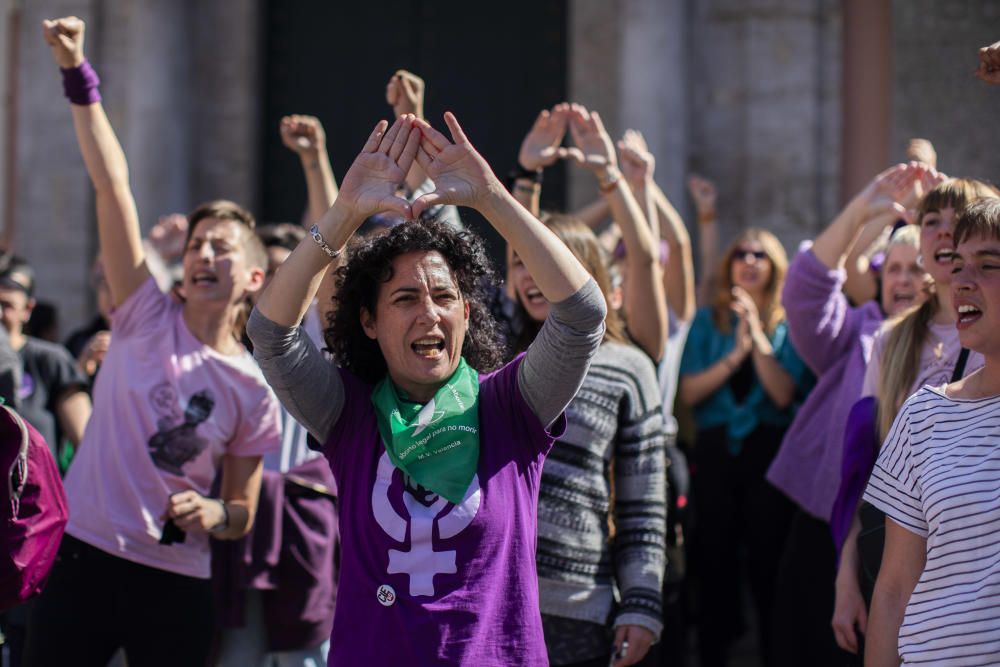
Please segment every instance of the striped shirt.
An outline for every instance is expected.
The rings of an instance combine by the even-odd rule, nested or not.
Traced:
[[[881,509],[899,525],[926,539],[926,564],[907,605],[897,642],[903,664],[1000,665],[1000,397],[957,399],[947,397],[940,388],[923,387],[904,404],[879,455],[864,499]]]

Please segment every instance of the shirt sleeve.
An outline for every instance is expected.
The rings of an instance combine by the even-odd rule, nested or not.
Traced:
[[[653,365],[636,349],[635,354],[626,356],[620,360],[636,380],[626,391],[620,404],[614,463],[615,493],[613,510],[616,530],[614,544],[616,576],[621,599],[614,623],[616,627],[623,625],[641,625],[658,637],[662,629],[662,585],[666,560],[667,481],[662,412],[660,406],[660,396]]]
[[[266,387],[261,387],[260,395],[255,399],[246,403],[247,412],[240,421],[237,432],[227,448],[227,453],[234,456],[259,456],[278,449],[281,444],[281,422],[279,405],[276,396]]]
[[[591,279],[577,293],[565,300],[551,305],[549,315],[535,339],[529,347],[519,368],[519,386],[524,399],[543,425],[550,426],[576,395],[589,369],[590,361],[596,353],[604,336],[604,321],[607,311],[604,299],[595,281]]]
[[[162,320],[172,307],[177,307],[171,301],[171,297],[161,292],[154,278],[150,277],[111,313],[111,322],[115,337],[123,337],[136,335],[144,332],[158,332],[162,330],[161,325]]]
[[[790,264],[782,295],[782,302],[785,308],[790,338],[803,359],[816,374],[820,374],[828,369],[853,348],[857,338],[861,319],[859,312],[850,306],[842,290],[847,274],[843,269],[830,269],[820,262],[810,248],[798,253]]]
[[[53,408],[55,403],[67,389],[76,388],[84,388],[88,386],[88,381],[66,349],[57,345],[52,345],[51,349],[52,353],[46,356],[46,368],[49,398]]]
[[[325,443],[332,427],[337,421],[344,406],[344,386],[336,367],[302,331],[302,327],[284,327],[269,320],[255,308],[252,312],[247,324],[247,333],[254,345],[254,355],[267,381],[284,407],[319,443]]]
[[[865,492],[864,499],[882,511],[899,525],[924,538],[928,536],[928,526],[923,512],[922,490],[919,478],[914,468],[910,424],[911,401],[908,401],[897,416],[876,461],[868,486]]]
[[[876,396],[880,377],[880,371],[882,351],[885,339],[881,330],[876,333],[872,344],[871,357],[866,366],[860,397]]]
[[[690,327],[686,340],[680,364],[679,376],[692,375],[703,371],[718,360],[711,358],[710,351],[711,342],[715,335],[716,331],[710,308],[702,308],[697,313]]]

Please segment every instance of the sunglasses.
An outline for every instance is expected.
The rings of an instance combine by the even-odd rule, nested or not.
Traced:
[[[752,257],[759,261],[764,260],[769,258],[766,252],[762,250],[758,250],[750,251],[752,250],[735,249],[731,255],[731,260],[741,260],[748,263],[751,257]]]

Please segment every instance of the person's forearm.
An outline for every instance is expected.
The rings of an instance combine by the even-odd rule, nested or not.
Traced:
[[[788,408],[794,399],[795,389],[794,380],[775,357],[769,341],[762,335],[758,335],[755,340],[752,355],[754,367],[765,392],[774,404],[780,409]]]
[[[333,259],[316,243],[308,237],[294,249],[260,297],[257,307],[263,315],[273,322],[282,326],[295,326],[300,324],[307,309],[315,297],[321,280]],[[363,221],[348,210],[339,208],[335,203],[317,223],[320,232],[329,247],[341,250]]]
[[[516,178],[513,184],[512,194],[516,200],[537,218],[540,216],[540,201],[541,185],[528,178]]]
[[[225,512],[228,517],[228,528],[210,534],[214,539],[223,540],[236,540],[245,536],[252,528],[254,508],[251,508],[247,500],[230,500],[225,502]]]
[[[86,168],[95,189],[99,242],[105,269],[115,305],[119,305],[148,277],[137,210],[130,186],[127,161],[101,103],[97,102],[89,105],[70,105],[77,139]]]
[[[428,177],[425,171],[415,162],[414,162],[407,173],[405,180],[406,186],[410,192],[414,192],[419,188],[427,181]]]
[[[680,381],[680,396],[683,403],[692,408],[707,398],[721,387],[730,377],[743,361],[736,359],[736,352],[731,352],[703,371],[683,376]]]
[[[307,227],[319,221],[334,203],[338,192],[336,182],[326,149],[322,148],[311,155],[302,152],[301,159],[307,187],[308,199],[308,208],[305,223]]]
[[[897,667],[901,662],[898,651],[898,638],[908,598],[904,596],[877,583],[874,591],[867,629],[865,645],[864,664],[868,667]]]
[[[698,305],[706,305],[712,303],[718,258],[718,231],[716,219],[714,215],[710,218],[699,218],[699,252],[701,267],[701,273],[697,286]]]
[[[78,387],[60,397],[56,409],[56,413],[64,435],[73,445],[78,447],[83,438],[86,426],[92,411],[91,400],[86,391]]]
[[[845,262],[846,277],[843,287],[844,292],[848,295],[852,302],[859,305],[877,297],[877,282],[870,269],[869,256],[873,247],[887,234],[890,225],[898,217],[893,211],[867,220],[862,225],[860,231],[850,246]]]
[[[590,279],[590,275],[558,237],[534,216],[497,182],[485,196],[477,208],[518,255],[544,296],[551,302],[562,301],[576,294]]]
[[[691,239],[683,220],[660,187],[653,183],[651,193],[656,204],[659,234],[667,242],[669,249],[669,259],[664,273],[665,289],[668,304],[677,318],[683,321],[688,321],[693,317],[696,308],[694,270]]]
[[[826,266],[831,269],[843,267],[849,251],[859,237],[865,218],[864,214],[865,210],[863,201],[856,197],[837,215],[831,223],[815,240],[812,247],[814,255]]]
[[[610,191],[603,193],[615,221],[621,230],[626,256],[628,286],[625,292],[625,311],[630,337],[652,358],[658,361],[662,356],[668,329],[666,302],[659,259],[659,248],[638,201],[624,179],[620,177],[615,185]]]

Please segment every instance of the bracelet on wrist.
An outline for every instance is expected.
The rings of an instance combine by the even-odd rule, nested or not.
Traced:
[[[532,181],[535,185],[541,185],[543,182],[543,173],[542,169],[534,170],[525,169],[518,161],[508,174],[508,182],[509,190],[513,191],[515,184],[518,179],[524,179]]]
[[[622,174],[618,169],[614,168],[608,169],[603,178],[598,176],[598,188],[602,194],[608,194],[614,190],[622,179]]]
[[[84,59],[79,66],[61,69],[65,97],[74,105],[87,106],[101,101],[101,96],[99,91],[100,79],[88,60]]]
[[[213,534],[225,531],[229,528],[230,518],[228,507],[223,499],[214,499],[220,504],[223,511],[223,519],[218,523],[208,530]]]
[[[330,246],[322,235],[319,230],[318,224],[314,224],[309,228],[309,233],[313,240],[331,259],[335,259],[342,253],[343,249],[335,250]]]

